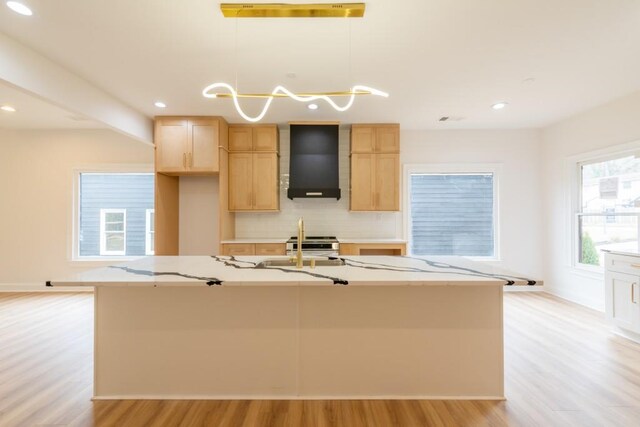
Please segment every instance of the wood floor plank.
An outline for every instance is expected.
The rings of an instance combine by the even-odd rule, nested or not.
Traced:
[[[640,345],[612,334],[604,322],[603,314],[543,293],[510,293],[505,296],[505,382],[507,401],[395,401],[391,400],[307,401],[249,400],[226,401],[91,401],[93,374],[92,350],[93,295],[85,293],[0,293],[0,426],[140,426],[164,427],[235,426],[383,427],[396,426],[640,426]]]

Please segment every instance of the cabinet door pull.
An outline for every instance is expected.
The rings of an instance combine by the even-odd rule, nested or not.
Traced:
[[[253,203],[252,204],[253,198],[253,196],[251,192],[249,193],[248,194],[248,203],[249,207],[252,207]]]
[[[192,167],[193,167],[193,154],[191,153],[188,154],[189,160],[189,166]]]
[[[635,300],[635,294],[634,290],[635,290],[636,283],[635,282],[631,284],[631,302],[635,304],[638,303]]]
[[[635,268],[639,268],[640,270],[640,264],[631,264],[630,263],[631,267]]]
[[[186,153],[183,153],[183,167],[186,168]]]

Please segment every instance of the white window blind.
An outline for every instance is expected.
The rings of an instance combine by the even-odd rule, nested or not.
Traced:
[[[494,177],[492,173],[413,173],[410,175],[411,249],[412,255],[449,255],[493,257],[495,253]]]

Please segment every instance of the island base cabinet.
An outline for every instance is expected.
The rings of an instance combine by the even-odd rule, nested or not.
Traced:
[[[128,286],[115,287],[97,286],[95,297],[95,399],[302,399],[437,398],[504,399],[502,311],[503,285],[479,286],[280,286],[266,283],[253,286],[226,286],[201,285],[144,287]]]

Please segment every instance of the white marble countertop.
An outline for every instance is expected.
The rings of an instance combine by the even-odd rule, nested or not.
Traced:
[[[638,251],[633,251],[615,250],[603,249],[602,251],[607,253],[623,255],[628,256],[640,257],[640,253],[636,252]]]
[[[406,239],[385,238],[379,239],[348,238],[342,238],[338,237],[337,240],[341,243],[370,244],[380,243],[385,244],[389,243],[392,244],[400,244],[407,243]],[[258,244],[263,243],[285,243],[289,238],[243,238],[239,239],[229,239],[220,241],[223,244],[247,244],[256,243]]]
[[[534,285],[543,283],[486,264],[459,257],[410,257],[388,256],[352,256],[340,257],[347,264],[342,266],[308,267],[298,270],[294,267],[259,267],[258,263],[270,257],[248,256],[244,257],[218,256],[152,256],[133,261],[78,273],[70,277],[47,282],[47,286],[218,286],[330,286],[339,285],[362,286],[386,286],[469,285]],[[282,260],[288,257],[274,257]]]

